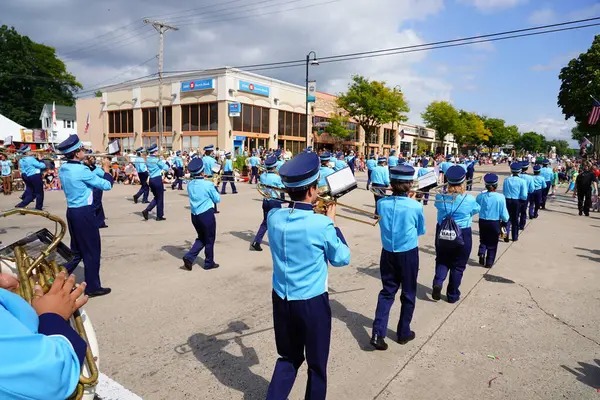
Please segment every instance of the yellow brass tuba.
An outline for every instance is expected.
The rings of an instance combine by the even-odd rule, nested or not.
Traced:
[[[15,274],[20,283],[18,294],[30,304],[33,298],[35,284],[40,284],[45,294],[49,291],[56,276],[66,268],[59,266],[56,261],[48,261],[47,259],[57,248],[61,242],[66,231],[66,225],[63,220],[44,211],[17,208],[6,211],[0,211],[0,217],[6,217],[17,214],[23,215],[28,214],[46,218],[55,223],[55,231],[51,242],[46,248],[41,250],[39,255],[35,258],[27,252],[23,246],[18,245],[14,247],[14,257],[0,255],[0,272],[7,272],[6,267]],[[82,399],[85,393],[86,399],[93,399],[99,375],[98,366],[98,346],[93,328],[89,319],[82,308],[74,313],[70,322],[79,335],[86,341],[87,347],[85,361],[81,371],[79,382],[75,391],[70,398]]]

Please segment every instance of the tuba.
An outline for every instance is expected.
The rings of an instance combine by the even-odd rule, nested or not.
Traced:
[[[33,298],[33,288],[38,283],[46,294],[49,290],[56,276],[65,269],[53,259],[66,231],[66,225],[63,220],[44,211],[17,208],[5,211],[0,211],[0,217],[6,217],[17,214],[26,215],[33,215],[46,218],[55,223],[55,231],[53,235],[45,229],[37,233],[47,232],[45,240],[40,241],[47,246],[39,250],[39,255],[32,255],[24,248],[34,240],[42,238],[38,235],[32,235],[0,250],[0,272],[14,274],[19,282],[19,295],[30,304]],[[70,321],[71,325],[86,342],[87,346],[85,360],[81,369],[81,374],[75,391],[69,399],[78,399],[93,400],[95,396],[95,389],[98,382],[99,349],[94,329],[90,320],[84,310],[80,309],[73,314]]]

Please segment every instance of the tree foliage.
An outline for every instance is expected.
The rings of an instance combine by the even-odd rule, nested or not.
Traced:
[[[562,156],[563,155],[570,154],[570,150],[568,141],[564,140],[554,140],[546,142],[546,148],[549,152],[551,147],[555,147],[556,149],[556,153]]]
[[[579,125],[571,129],[571,138],[579,143],[581,142],[583,138],[587,136],[587,134],[580,129]]]
[[[484,141],[485,146],[496,147],[514,143],[514,141],[518,139],[519,135],[518,127],[514,125],[507,126],[505,121],[503,119],[495,118],[490,118],[483,116],[479,117],[483,122],[485,126],[490,132],[488,139]]]
[[[433,101],[428,105],[426,109],[421,115],[427,126],[429,128],[435,129],[436,133],[436,140],[443,142],[446,136],[455,130],[459,121],[459,113],[451,103],[444,101]]]
[[[559,75],[561,81],[561,85],[558,96],[558,104],[561,108],[566,120],[573,117],[578,124],[580,131],[588,134],[595,135],[600,134],[600,125],[589,126],[587,122],[588,117],[593,105],[593,100],[591,96],[600,97],[600,49],[600,35],[597,35],[588,51],[571,60],[566,67],[562,68]]]
[[[489,130],[485,126],[483,121],[474,113],[461,110],[453,133],[455,140],[459,146],[465,144],[480,144],[488,141],[491,134]]]
[[[67,72],[65,64],[56,56],[54,48],[33,42],[29,37],[20,35],[14,28],[3,25],[0,30],[0,113],[26,127],[33,128],[40,126],[39,116],[44,104],[54,102],[65,105],[74,105],[74,95],[82,86],[73,75]]]
[[[102,92],[103,91],[99,90],[95,92],[94,95],[94,96],[98,98],[98,97],[102,97]]]
[[[528,152],[546,152],[547,148],[546,141],[544,136],[535,132],[526,132],[519,137],[514,144],[517,149],[522,150]]]
[[[325,132],[327,132],[330,136],[342,139],[348,138],[349,134],[347,125],[349,121],[348,117],[338,114],[334,114],[329,120],[329,124],[325,128]]]
[[[367,143],[372,135],[376,135],[379,127],[384,124],[394,122],[405,122],[408,118],[403,114],[411,111],[401,91],[395,88],[390,88],[385,85],[385,82],[377,81],[372,81],[360,75],[354,75],[346,93],[340,94],[337,99],[337,105],[341,108],[364,129]]]

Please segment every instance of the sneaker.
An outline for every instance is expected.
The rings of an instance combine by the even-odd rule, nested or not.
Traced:
[[[433,286],[432,295],[432,299],[437,301],[441,299],[441,295],[442,287],[437,285],[435,285]]]

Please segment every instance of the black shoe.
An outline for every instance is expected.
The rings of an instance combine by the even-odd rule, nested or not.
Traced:
[[[158,217],[157,216],[156,221],[164,221],[167,219],[163,217]]]
[[[143,210],[142,213],[145,220],[148,220],[149,216],[148,214],[149,214],[147,210]]]
[[[238,194],[237,190],[236,192],[232,192],[232,194]]]
[[[213,213],[218,214],[220,213],[220,211],[216,211]]]
[[[111,293],[111,289],[109,288],[101,288],[97,290],[92,292],[86,292],[86,294],[89,298],[103,296],[108,294]]]
[[[192,269],[193,263],[184,258],[183,257],[184,267],[184,268],[188,270],[188,271],[192,271]]]
[[[205,264],[204,268],[205,270],[209,270],[219,268],[219,264],[216,263],[210,266],[206,266]]]
[[[225,192],[220,192],[221,196],[222,195],[228,194]]]
[[[581,211],[579,211],[579,216],[582,216],[583,214],[583,212]]]
[[[100,229],[107,228],[108,228],[108,225],[105,224],[99,227]]]
[[[253,242],[250,246],[250,250],[260,251],[264,251],[263,250],[260,244],[256,242]]]
[[[510,241],[509,237],[507,236],[504,238],[504,242],[507,243]]]
[[[151,202],[149,201],[145,200],[147,201],[142,201],[142,204],[148,204]]]
[[[479,264],[483,266],[484,264],[485,266],[485,256],[483,255],[478,255],[479,259]]]
[[[133,197],[134,203],[137,204],[138,202],[138,197],[134,196]]]
[[[416,335],[412,330],[409,335],[404,337],[398,337],[397,340],[398,343],[404,345],[402,344],[406,344],[411,341],[415,339]]]
[[[584,213],[585,216],[588,217],[589,217],[589,211],[588,213]]]
[[[377,350],[379,350],[384,351],[388,349],[388,346],[384,339],[384,337],[374,334],[370,340],[370,344]]]
[[[434,285],[432,291],[432,299],[437,301],[441,299],[441,293],[442,287],[437,285]]]

